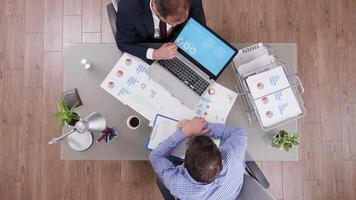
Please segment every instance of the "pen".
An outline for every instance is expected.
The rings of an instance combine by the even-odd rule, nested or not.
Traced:
[[[99,142],[105,138],[110,132],[111,131],[104,130],[103,132],[104,134],[96,141]]]

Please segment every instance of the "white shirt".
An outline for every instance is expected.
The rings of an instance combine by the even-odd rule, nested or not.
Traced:
[[[159,39],[161,37],[160,34],[160,29],[159,25],[160,21],[159,17],[158,17],[152,7],[152,0],[150,2],[150,7],[153,19],[154,25],[154,37],[155,39]],[[150,48],[149,48],[146,53],[146,58],[151,60],[155,60],[153,58],[153,51],[156,49]],[[167,33],[169,34],[173,28],[173,26],[167,23],[166,28],[167,26]]]

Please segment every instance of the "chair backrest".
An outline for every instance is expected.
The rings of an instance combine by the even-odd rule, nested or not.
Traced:
[[[107,11],[110,24],[112,31],[117,45],[117,38],[116,40],[118,30],[117,26],[117,4],[120,1],[118,0],[113,0],[113,2],[108,4],[107,7]],[[114,5],[115,4],[112,3],[115,3],[116,3],[115,7]],[[115,8],[116,6],[116,10]]]
[[[264,188],[261,184],[257,182],[254,178],[247,174],[244,175],[244,180],[243,185],[239,194],[236,200],[249,200],[253,199],[264,200],[275,200],[275,196],[274,198],[271,193]],[[161,193],[165,200],[175,200],[175,198],[171,195],[169,191],[164,185],[159,178],[156,178],[156,182],[159,189]]]
[[[259,183],[254,178],[249,175],[245,174],[244,176],[244,180],[243,185],[239,194],[236,200],[249,200],[253,199],[264,200],[273,200],[277,199]]]

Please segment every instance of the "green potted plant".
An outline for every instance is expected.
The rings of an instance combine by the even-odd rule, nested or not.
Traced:
[[[294,146],[300,145],[299,144],[299,135],[298,135],[294,133],[290,133],[284,130],[280,130],[278,134],[274,135],[272,139],[272,147],[282,150],[288,151]]]
[[[54,116],[59,118],[61,120],[60,127],[63,128],[65,124],[69,125],[70,126],[74,126],[76,122],[80,120],[80,116],[74,111],[74,106],[70,108],[68,106],[64,100],[62,99],[61,99],[57,102],[57,106],[58,112],[54,113]]]

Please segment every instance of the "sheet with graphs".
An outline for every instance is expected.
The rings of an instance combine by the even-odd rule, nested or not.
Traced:
[[[141,114],[142,116],[151,121],[159,111],[168,103],[174,104],[179,101],[173,97],[168,92],[149,77],[145,72],[149,65],[130,54],[124,53],[100,86],[105,90],[124,104],[129,106]]]
[[[196,108],[192,110],[187,107],[174,97],[166,90],[148,76],[145,72],[150,66],[141,60],[125,52],[101,84],[102,88],[124,104],[129,106],[150,121],[151,127],[157,114],[168,116],[178,120],[185,119],[189,119],[197,115],[204,116],[209,122],[219,122],[224,123],[236,99],[237,94],[221,85],[214,83],[204,95]]]
[[[217,83],[213,83],[208,89],[206,93],[202,97],[197,105],[194,110],[195,114],[196,115],[205,117],[208,121],[212,122],[221,123],[225,123],[229,113],[233,106],[235,102],[237,97],[237,93]]]
[[[283,121],[292,117],[294,117],[302,113],[301,109],[298,103],[295,95],[293,91],[290,86],[290,84],[282,66],[278,66],[267,71],[250,76],[246,78],[246,82],[250,90],[252,96],[255,102],[257,109],[259,115],[263,126],[268,127]]]

